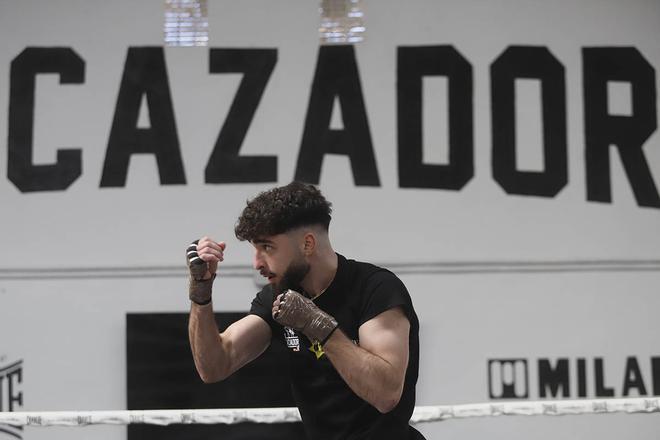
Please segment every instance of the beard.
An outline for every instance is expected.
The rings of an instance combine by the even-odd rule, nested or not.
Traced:
[[[301,256],[291,262],[283,274],[281,280],[276,284],[275,294],[277,295],[289,289],[294,290],[302,294],[304,294],[301,284],[308,273],[310,269],[310,265]]]

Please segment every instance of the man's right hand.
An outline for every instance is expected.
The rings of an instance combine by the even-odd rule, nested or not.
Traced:
[[[211,302],[212,285],[219,262],[223,261],[226,243],[222,242],[216,242],[208,237],[204,237],[195,241],[186,249],[187,265],[189,269],[189,299],[199,305],[205,305]]]

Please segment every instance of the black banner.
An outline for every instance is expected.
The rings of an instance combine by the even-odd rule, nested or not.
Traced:
[[[188,313],[171,313],[167,314],[127,314],[127,406],[128,410],[160,409],[248,408],[267,407],[290,407],[295,405],[291,396],[288,373],[283,366],[286,362],[286,349],[282,346],[272,346],[257,359],[244,367],[226,380],[215,384],[204,384],[196,372],[188,339]],[[271,440],[292,440],[305,438],[302,423],[262,424],[243,423],[232,425],[173,425],[165,427],[139,424],[128,425],[128,440],[209,439],[236,440],[260,439]],[[221,330],[242,317],[245,313],[220,313],[215,316]]]

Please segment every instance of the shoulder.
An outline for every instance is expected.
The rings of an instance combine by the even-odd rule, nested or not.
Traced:
[[[409,294],[403,282],[392,272],[382,267],[369,263],[352,260],[348,260],[347,263],[351,267],[352,281],[361,298],[361,304],[360,321],[363,323],[390,309],[401,308],[406,316],[409,318],[412,311],[412,306]]]
[[[271,305],[273,301],[273,291],[272,286],[269,284],[263,287],[255,296],[255,300],[264,301],[269,301]]]
[[[382,287],[394,289],[401,289],[407,292],[405,286],[398,276],[389,270],[371,263],[353,260],[347,260],[348,265],[352,268],[353,277],[353,281],[361,284],[362,289],[369,290],[377,289]]]
[[[271,313],[272,312],[273,294],[272,286],[268,285],[258,292],[252,301],[250,310],[250,314],[259,316],[272,327],[274,324]]]

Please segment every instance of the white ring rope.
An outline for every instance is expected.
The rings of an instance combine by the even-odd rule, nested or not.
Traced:
[[[243,409],[217,409],[85,411],[29,412],[0,412],[0,424],[19,426],[70,426],[146,424],[162,425],[177,424],[234,424],[243,422],[264,423],[283,423],[300,421],[300,416],[297,408],[247,408]],[[628,398],[624,399],[560,400],[489,403],[416,407],[411,420],[411,424],[441,421],[454,418],[491,417],[498,416],[544,416],[618,413],[649,413],[660,412],[660,398]]]

